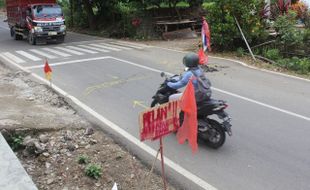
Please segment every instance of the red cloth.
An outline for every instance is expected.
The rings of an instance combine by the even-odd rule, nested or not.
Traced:
[[[193,153],[194,153],[198,150],[197,137],[197,124],[198,126],[197,117],[197,108],[196,104],[194,87],[192,83],[192,78],[188,83],[186,88],[181,99],[181,104],[180,102],[181,109],[184,113],[184,120],[182,125],[178,130],[177,135],[178,143],[183,144],[187,139],[188,141]]]
[[[208,63],[208,54],[207,56],[202,48],[200,48],[198,52],[199,60],[199,64],[202,65],[207,65]]]

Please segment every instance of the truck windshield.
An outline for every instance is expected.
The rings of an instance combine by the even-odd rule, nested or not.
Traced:
[[[35,5],[37,6],[33,6],[33,12],[35,17],[53,17],[62,16],[63,14],[60,6],[58,5]]]

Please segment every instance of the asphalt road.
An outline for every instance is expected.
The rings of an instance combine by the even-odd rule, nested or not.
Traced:
[[[227,112],[231,115],[234,135],[226,141],[225,146],[215,151],[200,144],[198,154],[192,155],[188,145],[179,145],[174,135],[167,136],[164,141],[167,167],[167,174],[184,185],[184,189],[201,189],[205,188],[227,190],[233,189],[244,190],[262,190],[291,189],[306,190],[310,189],[310,81],[275,74],[249,68],[231,61],[215,58],[211,58],[209,63],[218,65],[219,71],[207,74],[213,85],[214,98],[227,100],[229,105]],[[138,115],[144,108],[134,104],[135,100],[145,105],[149,105],[153,94],[162,80],[159,75],[160,70],[172,73],[180,73],[182,69],[181,61],[184,53],[166,49],[138,44],[131,44],[119,40],[105,39],[83,35],[69,33],[64,44],[54,44],[34,46],[29,45],[26,40],[22,41],[15,41],[10,38],[6,23],[0,22],[0,59],[9,64],[17,64],[44,78],[43,67],[44,57],[48,57],[49,62],[53,70],[53,84],[77,99],[78,104],[91,109],[90,113],[105,122],[102,126],[124,142],[135,153],[148,162],[152,159],[146,151],[145,145],[157,151],[158,142],[135,143],[139,138]],[[117,130],[121,129],[123,136],[112,130],[107,125]],[[136,140],[127,140],[124,135],[128,134]]]

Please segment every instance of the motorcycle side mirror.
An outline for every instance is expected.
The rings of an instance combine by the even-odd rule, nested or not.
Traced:
[[[163,77],[165,77],[167,75],[163,72],[161,72],[160,76]]]

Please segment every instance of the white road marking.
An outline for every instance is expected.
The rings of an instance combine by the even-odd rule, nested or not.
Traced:
[[[54,84],[53,87],[54,90],[61,94],[65,97],[69,99],[74,103],[92,115],[103,123],[110,128],[115,131],[140,148],[149,154],[154,157],[157,153],[157,150],[152,149],[151,147],[142,142],[138,139],[117,125],[101,115],[76,98],[76,97],[72,96]],[[165,164],[175,171],[181,175],[182,175],[193,182],[199,186],[204,189],[211,190],[217,190],[217,188],[216,188],[205,181],[184,168],[179,165],[168,158],[164,156]],[[50,81],[47,80],[34,73],[32,73],[27,69],[4,57],[7,61],[16,67],[19,68],[24,71],[31,74],[33,77],[39,80],[48,85],[50,85]],[[110,58],[114,59],[111,57],[103,57],[106,58]],[[158,158],[156,159],[161,160],[159,156]],[[0,56],[2,56],[1,53]]]
[[[236,97],[240,99],[263,106],[283,113],[309,121],[310,121],[310,118],[306,116],[301,115],[290,111],[286,110],[257,101],[243,96],[239,95],[223,90],[213,87],[212,88],[213,90],[232,96]],[[122,62],[138,67],[148,70],[153,71],[159,73],[163,72],[162,71],[157,69],[152,68],[147,66],[141,65],[125,60],[109,56],[105,56],[107,57],[103,57],[87,59],[71,61],[63,62],[49,65],[61,65],[65,64],[81,62],[95,60],[104,59],[108,59],[108,58],[116,60]],[[26,67],[27,69],[40,68],[44,67],[45,66],[42,65],[38,66]],[[171,75],[169,76],[175,75],[166,71],[166,74]]]
[[[116,41],[118,42],[112,41],[112,42],[108,42],[110,43],[120,45],[124,45],[126,46],[135,48],[140,49],[151,47],[143,44],[132,43],[130,42]]]
[[[252,99],[241,96],[236,94],[225,91],[214,87],[211,88],[213,89],[220,92],[245,100],[249,102],[251,102],[262,106],[265,107],[281,112],[292,116],[300,118],[305,120],[310,121],[310,118],[293,112],[289,111],[273,106],[257,101]],[[136,66],[142,68],[152,71],[160,73],[163,72],[160,70],[145,66],[141,65],[128,61],[112,57],[108,57],[112,59],[113,59]],[[174,74],[167,72],[165,73],[171,76],[175,75]]]
[[[93,54],[99,53],[98,52],[83,48],[81,48],[73,46],[65,46],[68,48],[80,51]]]
[[[0,26],[0,28],[6,29],[7,30],[11,30],[7,27]]]
[[[72,55],[65,53],[49,48],[42,48],[43,50],[48,51],[57,55],[59,55],[63,57],[69,57]]]
[[[109,46],[107,47],[117,48],[118,50],[118,48],[127,50],[131,50],[133,48],[126,47],[121,45],[117,45],[106,43],[100,43],[100,45]]]
[[[26,69],[26,68],[19,65],[19,64],[8,58],[2,54],[0,54],[0,58],[1,57],[9,63],[23,71],[29,73],[31,73],[30,70]],[[41,80],[43,80],[42,78]]]
[[[90,61],[100,60],[109,58],[111,57],[106,56],[104,57],[100,57],[92,58],[84,59],[74,60],[62,62],[54,63],[49,63],[50,66],[56,66],[70,64],[74,63],[78,63]],[[37,66],[33,66],[25,67],[25,68],[30,70],[31,69],[35,69],[42,68],[45,66],[43,65],[35,65]]]
[[[17,63],[24,63],[25,61],[14,55],[8,52],[4,52],[6,53],[2,53],[2,55],[7,57],[9,59]]]
[[[34,49],[30,49],[29,51],[30,51],[37,54],[42,56],[46,58],[53,59],[58,58],[54,56],[44,52]]]
[[[79,45],[77,46],[81,47],[94,50],[107,53],[107,52],[111,52],[108,50],[103,49],[90,46],[86,45]]]
[[[56,48],[63,51],[73,54],[78,55],[84,55],[84,53],[73,50],[67,48],[61,47],[54,47]]]
[[[25,57],[34,61],[38,61],[42,60],[42,59],[35,56],[24,51],[17,51],[15,52]]]
[[[293,116],[309,121],[310,121],[310,117],[307,117],[293,112],[289,111],[273,106],[257,101],[252,99],[248,98],[223,90],[213,87],[212,88],[212,89],[222,93],[236,97],[244,100],[250,102],[260,105],[264,107],[266,107],[280,112]]]
[[[94,44],[89,44],[92,46],[99,47],[100,48],[107,49],[115,51],[120,51],[121,49],[109,47],[104,45]]]

